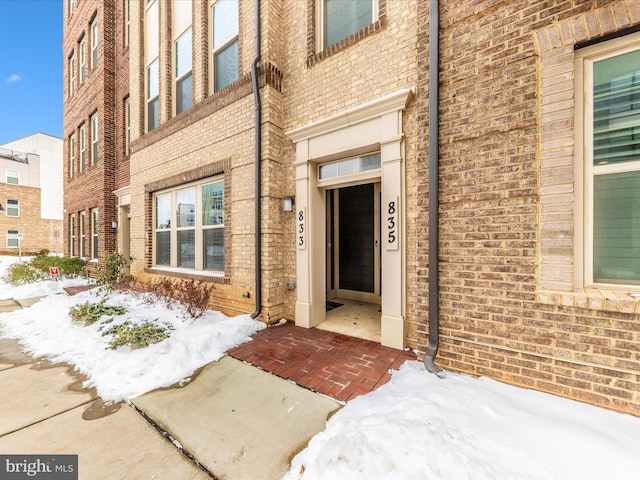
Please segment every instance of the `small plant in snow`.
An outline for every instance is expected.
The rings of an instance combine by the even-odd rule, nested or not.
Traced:
[[[70,311],[70,315],[73,319],[86,325],[90,325],[98,321],[104,315],[122,315],[126,312],[125,308],[118,306],[109,306],[105,305],[106,299],[105,299],[97,303],[92,303],[88,302],[74,306]]]
[[[114,326],[104,332],[103,335],[112,335],[113,338],[109,344],[109,348],[116,349],[121,346],[127,345],[133,349],[143,348],[151,344],[157,343],[169,337],[168,328],[159,326],[150,321],[146,321],[141,324],[135,325],[128,321],[126,321],[121,324]]]

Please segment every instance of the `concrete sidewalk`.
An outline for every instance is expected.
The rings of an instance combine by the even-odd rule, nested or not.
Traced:
[[[104,405],[94,391],[82,388],[83,379],[74,373],[72,367],[41,362],[21,353],[17,341],[0,338],[0,383],[2,390],[0,401],[0,454],[79,454],[79,479],[120,479],[125,480],[166,479],[179,480],[208,478],[229,479],[280,479],[289,469],[291,460],[317,432],[323,431],[327,420],[342,404],[230,357],[225,357],[200,369],[185,386],[156,390],[134,399],[131,404]],[[6,300],[0,308],[15,309],[27,301],[10,304]]]

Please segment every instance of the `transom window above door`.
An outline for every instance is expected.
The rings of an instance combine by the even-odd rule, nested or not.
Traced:
[[[381,156],[379,152],[375,153],[321,164],[318,169],[318,176],[319,180],[351,175],[374,170],[380,169],[381,163]]]

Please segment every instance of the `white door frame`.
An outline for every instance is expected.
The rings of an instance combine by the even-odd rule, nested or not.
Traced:
[[[380,177],[382,192],[382,265],[381,344],[402,350],[405,346],[405,316],[406,280],[404,220],[404,152],[402,115],[412,92],[407,89],[398,91],[333,116],[286,133],[296,146],[296,237],[297,299],[295,309],[295,325],[311,328],[326,320],[326,236],[325,189],[318,186],[318,164],[380,150],[381,155]]]

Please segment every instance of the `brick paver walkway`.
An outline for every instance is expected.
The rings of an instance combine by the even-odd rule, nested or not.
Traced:
[[[417,359],[413,351],[404,351],[382,346],[378,343],[313,328],[309,329],[298,327],[291,323],[266,328],[254,335],[253,340],[228,351],[230,356],[292,381],[301,386],[341,401],[348,401],[362,394],[369,393],[390,380],[389,369],[398,369],[404,361]]]

